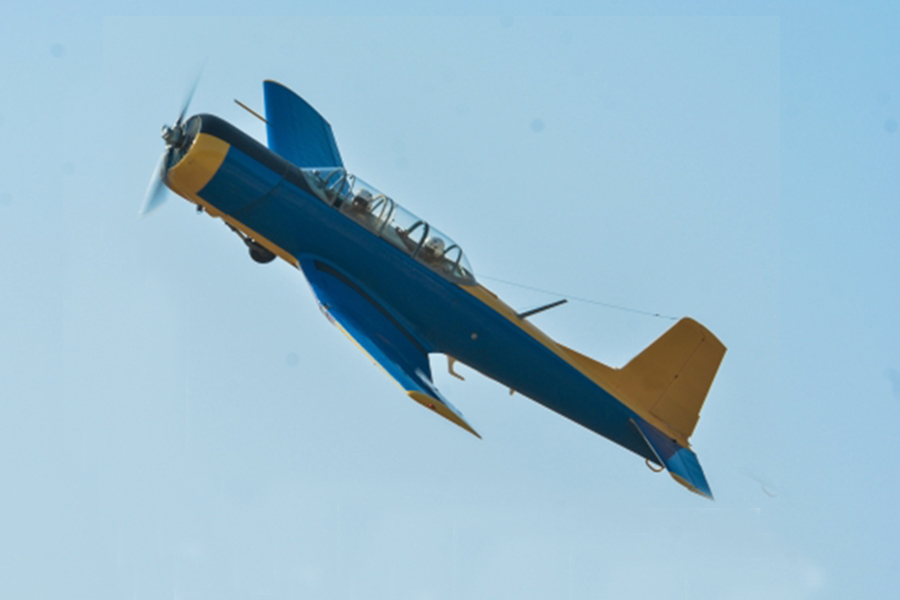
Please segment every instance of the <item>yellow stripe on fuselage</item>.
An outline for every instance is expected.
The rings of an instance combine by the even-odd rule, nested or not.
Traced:
[[[181,160],[167,172],[166,183],[169,188],[186,199],[202,207],[210,216],[220,218],[293,266],[299,267],[299,262],[296,257],[236,219],[222,212],[198,195],[201,190],[211,181],[223,164],[231,145],[211,134],[199,133],[195,139],[189,150]]]

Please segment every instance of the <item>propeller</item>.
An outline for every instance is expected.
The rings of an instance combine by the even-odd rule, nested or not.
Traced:
[[[172,149],[167,149],[160,159],[154,172],[146,193],[144,201],[140,210],[140,216],[145,216],[163,204],[166,198],[166,187],[164,182],[171,156]]]
[[[200,79],[200,74],[198,73],[184,98],[178,118],[172,126],[163,125],[161,136],[166,144],[166,150],[161,158],[149,184],[139,215],[144,216],[155,210],[165,202],[167,195],[165,181],[167,173],[172,164],[175,153],[184,143],[186,138],[184,119]]]

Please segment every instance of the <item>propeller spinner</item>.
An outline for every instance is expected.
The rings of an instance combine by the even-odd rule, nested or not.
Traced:
[[[176,152],[185,144],[187,137],[184,119],[200,79],[199,74],[189,89],[184,99],[180,113],[173,126],[163,126],[161,135],[166,144],[166,150],[162,156],[149,184],[139,215],[145,216],[163,204],[167,197],[165,181],[167,172],[172,165]]]

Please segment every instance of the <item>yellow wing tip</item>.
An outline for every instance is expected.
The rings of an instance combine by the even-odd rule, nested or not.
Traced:
[[[414,390],[405,392],[411,399],[422,405],[469,432],[481,440],[482,438],[465,420],[446,405],[433,397],[421,392]]]

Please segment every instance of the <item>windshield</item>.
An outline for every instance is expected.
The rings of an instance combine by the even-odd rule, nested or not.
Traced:
[[[461,248],[446,235],[433,228],[426,222],[400,206],[380,191],[341,168],[328,169],[302,169],[303,176],[312,190],[320,199],[380,237],[447,278],[460,283],[473,284],[475,280],[470,266]]]

